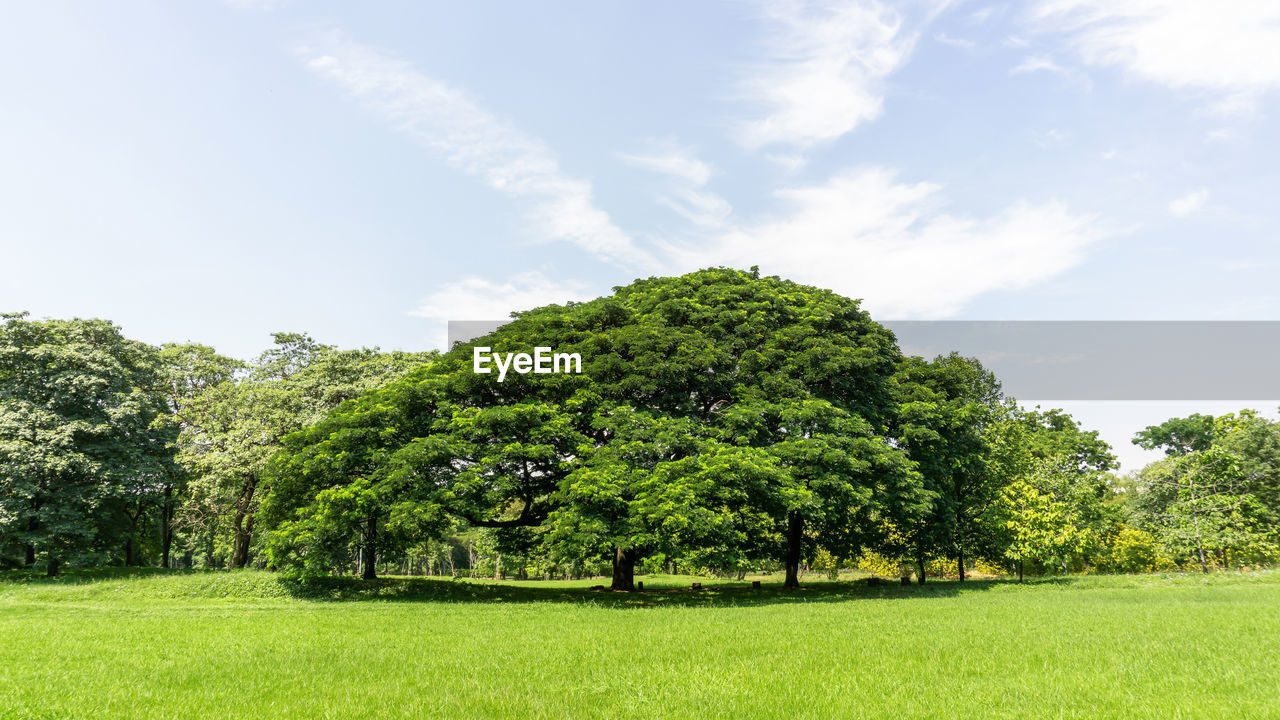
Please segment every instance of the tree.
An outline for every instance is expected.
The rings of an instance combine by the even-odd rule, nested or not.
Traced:
[[[553,556],[569,562],[588,562],[592,557],[609,556],[612,566],[611,590],[633,590],[635,564],[642,553],[653,551],[676,552],[696,545],[685,533],[694,526],[686,516],[701,499],[691,483],[696,468],[682,466],[688,474],[670,472],[672,464],[699,453],[711,443],[697,423],[690,420],[639,412],[628,406],[613,407],[596,405],[592,410],[592,431],[608,441],[586,450],[581,463],[559,483],[554,509],[549,514],[547,545]],[[683,484],[685,493],[664,486],[667,481]],[[662,518],[653,518],[656,508],[662,508]],[[656,503],[655,491],[663,498]]]
[[[379,353],[377,349],[341,350],[319,344],[304,334],[275,333],[275,346],[263,353],[247,371],[205,390],[189,402],[188,423],[184,428],[180,457],[191,473],[190,493],[182,510],[188,525],[207,527],[210,545],[216,532],[230,534],[229,564],[233,569],[247,566],[262,495],[259,491],[273,457],[283,446],[284,437],[322,419],[325,413],[371,389],[391,381],[435,357],[430,353]]]
[[[631,454],[608,450],[624,430],[603,418],[626,411],[659,424],[693,422],[693,435],[723,445],[741,445],[725,422],[734,405],[787,407],[809,401],[823,402],[859,425],[858,448],[840,447],[857,483],[869,483],[879,456],[893,453],[883,436],[894,410],[890,381],[899,355],[892,336],[850,300],[833,293],[734,270],[710,269],[675,278],[653,278],[615,289],[613,296],[522,312],[495,333],[455,347],[429,368],[388,386],[378,399],[356,403],[363,409],[342,421],[355,428],[367,423],[359,415],[379,416],[378,402],[396,404],[428,384],[438,389],[438,397],[414,415],[397,416],[384,437],[366,439],[386,452],[378,459],[415,483],[430,487],[440,506],[460,520],[474,524],[560,528],[547,536],[562,556],[588,552],[612,555],[620,586],[628,588],[641,545],[625,537],[621,529],[634,527],[643,497],[629,481],[651,462],[656,475],[659,460],[644,453],[666,451],[658,446]],[[582,374],[511,374],[504,378],[472,372],[472,348],[481,345],[495,352],[527,352],[539,345],[582,356]],[[561,439],[547,444],[551,449],[528,479],[512,471],[528,448],[523,440],[504,439],[504,424],[523,412],[558,427]],[[711,446],[691,457],[663,459],[696,473],[713,473],[726,462],[762,467],[760,455]],[[748,442],[758,450],[796,439],[779,427]],[[774,477],[781,487],[759,497],[768,506],[797,475],[789,467],[785,473],[762,472],[753,477]],[[611,503],[595,504],[593,484],[616,493]],[[692,545],[681,552],[703,553],[706,539],[683,535]],[[401,428],[429,426],[431,430],[406,441]],[[806,439],[809,445],[846,443],[835,437]],[[691,507],[678,504],[667,509],[673,518]],[[675,535],[642,535],[665,544]],[[710,504],[717,496],[684,495]],[[774,550],[781,555],[800,543],[790,543]],[[574,552],[568,545],[575,538],[585,544]],[[607,550],[599,544],[608,538],[617,543]],[[300,446],[289,450],[294,455],[311,452]],[[799,445],[787,445],[800,460]],[[766,465],[785,461],[776,454]],[[576,447],[565,441],[576,433]]]
[[[725,427],[737,444],[765,449],[788,471],[789,483],[778,488],[785,512],[785,587],[799,587],[798,571],[802,555],[820,548],[838,557],[853,557],[877,541],[874,537],[886,518],[897,518],[900,522],[922,517],[928,506],[928,498],[921,490],[917,473],[907,455],[878,435],[867,421],[826,401],[812,398],[771,401],[751,398],[726,411]]]
[[[410,391],[391,394],[376,389],[338,405],[316,424],[284,437],[282,450],[273,457],[264,479],[267,492],[258,515],[270,530],[266,546],[270,561],[277,567],[315,574],[347,565],[353,557],[359,557],[362,576],[375,576],[376,559],[406,545],[404,534],[386,528],[394,508],[401,532],[415,526],[407,520],[417,518],[428,532],[407,541],[409,545],[438,538],[440,512],[429,504],[430,490],[437,486],[431,479],[405,478],[399,465],[389,461],[392,453],[409,444],[411,452],[432,454],[422,466],[446,465],[452,460],[447,443],[431,445],[410,442],[428,434],[443,416],[437,413],[438,384],[424,383],[407,386]]]
[[[1164,523],[1164,533],[1170,545],[1193,555],[1203,572],[1208,572],[1209,559],[1216,554],[1223,567],[1230,566],[1230,553],[1245,557],[1271,559],[1276,555],[1276,528],[1266,524],[1264,510],[1255,497],[1242,491],[1245,477],[1236,456],[1218,447],[1179,456],[1174,462],[1173,476],[1177,486],[1177,499],[1170,507]]]
[[[1179,456],[1210,449],[1215,435],[1215,418],[1209,415],[1193,414],[1185,418],[1172,418],[1159,425],[1150,426],[1134,435],[1133,443],[1147,449],[1163,448],[1167,456]]]
[[[231,380],[236,372],[245,366],[242,362],[216,353],[212,347],[198,344],[169,344],[162,345],[157,358],[160,377],[160,392],[166,404],[167,414],[157,419],[175,428],[180,434],[184,428],[190,428],[194,418],[188,417],[191,404],[198,396],[216,386]],[[175,516],[180,493],[184,491],[189,474],[179,463],[168,464],[161,486],[160,512],[161,552],[160,567],[169,567],[176,523]]]
[[[1083,533],[1071,522],[1065,505],[1042,493],[1029,483],[1018,479],[1001,490],[997,511],[1001,530],[1005,533],[1004,555],[1016,563],[1019,582],[1023,580],[1025,562],[1031,559],[1047,565],[1078,549],[1084,540]]]
[[[918,467],[926,490],[936,498],[929,513],[921,519],[896,524],[894,534],[902,551],[912,554],[917,564],[919,581],[924,583],[926,558],[936,552],[954,559],[961,582],[965,577],[965,562],[990,547],[993,539],[987,517],[1005,484],[1025,471],[1016,443],[1005,436],[1016,429],[1006,421],[1013,409],[1001,393],[999,383],[977,360],[953,354],[930,361],[907,357],[900,365],[897,380],[899,398],[898,441]]]
[[[165,410],[154,388],[158,385],[153,347],[124,338],[119,328],[104,320],[28,320],[25,313],[0,315],[0,425],[0,536],[11,536],[24,546],[28,565],[44,555],[47,575],[56,575],[62,563],[96,563],[110,556],[117,540],[132,544],[134,528],[113,521],[117,510],[151,493],[168,471],[170,432],[154,422]]]
[[[1253,496],[1265,509],[1268,522],[1273,525],[1280,525],[1280,424],[1258,416],[1253,411],[1243,411],[1240,416],[1230,415],[1217,417],[1215,428],[1215,445],[1239,458],[1243,492]]]
[[[1154,534],[1174,557],[1197,564],[1205,573],[1211,564],[1226,567],[1236,562],[1264,562],[1276,556],[1276,487],[1277,481],[1276,458],[1280,456],[1276,425],[1247,410],[1215,418],[1203,415],[1171,420],[1155,428],[1181,429],[1166,435],[1183,439],[1166,443],[1167,459],[1150,464],[1138,473],[1134,495],[1129,502],[1133,523]],[[1191,418],[1193,431],[1186,429]]]
[[[1022,478],[1037,490],[1061,505],[1066,518],[1079,532],[1079,542],[1071,546],[1077,557],[1057,556],[1064,567],[1075,559],[1088,563],[1092,553],[1100,550],[1105,538],[1115,535],[1123,521],[1123,513],[1113,501],[1115,490],[1111,473],[1117,463],[1109,445],[1100,439],[1096,431],[1084,431],[1069,414],[1057,409],[1042,411],[1038,409],[1017,413],[1016,420],[1024,431],[1020,443],[1027,453],[1029,469]]]

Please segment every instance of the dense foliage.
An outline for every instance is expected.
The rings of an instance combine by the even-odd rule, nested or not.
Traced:
[[[643,279],[596,300],[524,311],[494,333],[438,354],[339,350],[299,334],[277,333],[274,346],[247,364],[194,344],[153,347],[129,340],[104,320],[35,320],[7,314],[0,328],[0,562],[58,571],[59,566],[105,564],[271,568],[304,575],[393,572],[586,577],[610,572],[614,589],[633,589],[637,572],[700,571],[731,576],[776,569],[792,587],[810,567],[832,575],[857,564],[879,573],[964,575],[974,569],[1028,573],[1232,567],[1274,562],[1280,554],[1280,425],[1253,414],[1177,418],[1139,432],[1134,443],[1165,450],[1168,457],[1129,477],[1117,477],[1111,448],[1060,410],[1021,410],[980,362],[953,354],[929,360],[901,355],[893,335],[846,297],[757,273],[712,268],[680,277]],[[505,353],[545,346],[582,356],[581,374],[476,374],[471,365],[476,345]]]

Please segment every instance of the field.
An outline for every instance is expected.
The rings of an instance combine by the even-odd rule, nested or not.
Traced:
[[[598,581],[501,583],[425,579],[337,580],[302,587],[266,573],[99,573],[50,582],[15,574],[0,576],[0,718],[828,718],[1280,718],[1280,570],[1253,573],[1076,578],[1030,582],[937,582],[923,588],[813,583],[801,591],[708,581],[707,590],[690,591],[688,577],[645,577],[646,593],[626,594],[588,589]]]

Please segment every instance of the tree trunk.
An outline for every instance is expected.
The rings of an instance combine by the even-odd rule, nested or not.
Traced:
[[[965,572],[964,553],[962,548],[957,554],[957,562],[959,581],[964,583],[965,577]]]
[[[1194,478],[1191,478],[1188,484],[1191,496],[1191,505],[1193,521],[1194,533],[1198,557],[1203,573],[1208,574],[1208,569],[1201,537],[1197,506],[1197,500],[1194,482]]]
[[[631,591],[635,590],[634,579],[634,568],[636,556],[635,548],[624,550],[620,547],[615,547],[615,552],[612,563],[612,575],[611,590]]]
[[[1024,574],[1024,560],[1020,558],[1018,564],[1018,582],[1021,583],[1023,582]]]
[[[47,562],[46,575],[48,577],[53,577],[58,576],[60,569],[60,563],[58,559],[50,555]]]
[[[162,555],[159,567],[166,568],[170,567],[173,532],[172,486],[166,485],[164,493],[164,499],[161,511],[161,525]]]
[[[256,478],[252,476],[246,476],[235,505],[236,507],[233,526],[234,530],[234,547],[231,565],[232,569],[241,569],[247,566],[249,550],[255,517],[248,511],[256,489]]]
[[[30,566],[35,564],[36,560],[36,550],[34,545],[30,543],[24,543],[25,555],[25,565]],[[28,519],[27,528],[28,533],[34,535],[38,527],[38,522],[34,516]],[[33,512],[38,510],[38,505],[34,505]]]
[[[362,580],[376,580],[376,556],[375,545],[377,534],[377,516],[372,514],[367,517],[363,553]]]
[[[234,547],[231,562],[231,569],[242,569],[247,566],[249,549],[254,521],[253,516],[248,516],[241,510],[237,510],[234,523]]]
[[[804,518],[797,512],[791,512],[788,517],[787,543],[785,561],[786,578],[784,584],[784,588],[799,588],[798,578],[803,536]]]
[[[125,547],[125,567],[131,567],[139,564],[137,554],[137,543],[136,539],[137,535],[138,523],[143,511],[142,503],[139,500],[135,505],[135,512],[128,515],[130,522],[130,527],[128,536]]]
[[[917,558],[918,577],[917,580],[918,584],[923,585],[926,583],[925,559],[922,553]]]

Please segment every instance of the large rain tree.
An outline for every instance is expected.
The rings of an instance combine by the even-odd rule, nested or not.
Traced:
[[[914,493],[908,466],[885,439],[896,408],[890,382],[900,356],[892,335],[850,300],[833,293],[750,272],[713,268],[678,277],[641,280],[594,301],[524,311],[493,334],[457,346],[430,367],[356,402],[342,426],[359,427],[426,383],[438,389],[437,397],[410,415],[395,417],[381,437],[367,436],[379,466],[347,473],[344,483],[375,474],[414,478],[421,494],[461,521],[482,526],[560,528],[551,534],[561,553],[571,553],[569,542],[581,541],[579,551],[605,554],[615,562],[615,587],[629,588],[638,554],[660,546],[671,552],[704,552],[712,538],[648,531],[730,501],[713,493],[700,495],[696,481],[658,506],[646,503],[656,492],[635,483],[638,472],[683,483],[688,477],[712,477],[734,463],[758,469],[737,497],[759,505],[742,511],[770,516],[774,532],[745,532],[721,523],[722,554],[733,558],[760,552],[761,537],[772,537],[774,557],[793,555],[807,536],[804,520],[830,515],[831,522],[876,524],[870,499],[891,485],[908,506]],[[479,374],[472,371],[473,349],[479,345],[499,353],[530,352],[539,345],[582,356],[582,374]],[[543,412],[564,435],[550,442],[503,435],[520,410]],[[671,423],[690,423],[706,447],[680,447],[660,439]],[[860,509],[842,519],[818,509],[841,496]],[[633,423],[624,427],[608,418],[625,413],[656,423],[652,432]],[[277,519],[306,510],[302,496],[277,506]],[[289,446],[294,457],[325,439],[314,437]],[[824,408],[825,418],[804,418],[803,407]],[[777,527],[789,527],[799,517],[799,532],[777,533]],[[726,452],[733,447],[757,449],[757,455]],[[674,474],[680,462],[690,476]],[[672,545],[685,536],[688,548]]]

